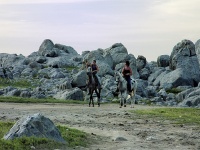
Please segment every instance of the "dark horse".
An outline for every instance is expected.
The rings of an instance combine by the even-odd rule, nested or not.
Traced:
[[[93,93],[95,90],[95,92],[97,96],[98,100],[97,102],[99,107],[100,107],[100,98],[101,88],[99,84],[95,82],[95,80],[92,73],[92,68],[89,66],[87,69],[87,73],[89,81],[88,79],[88,86],[90,95],[89,106],[90,107],[92,101],[93,108],[94,106]]]

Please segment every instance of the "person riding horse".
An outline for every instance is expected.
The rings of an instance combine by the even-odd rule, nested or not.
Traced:
[[[124,77],[127,82],[127,87],[129,94],[131,91],[131,83],[132,69],[129,67],[130,63],[129,61],[126,61],[126,63],[122,70],[123,77]]]
[[[96,63],[96,60],[93,60],[93,62],[91,66],[92,70],[92,72],[95,82],[97,86],[99,85],[100,87],[100,83],[97,76],[97,72],[99,71],[99,68]]]

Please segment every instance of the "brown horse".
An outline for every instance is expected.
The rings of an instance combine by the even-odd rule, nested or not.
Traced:
[[[95,81],[93,74],[92,73],[92,68],[89,66],[87,69],[87,73],[89,81],[88,79],[88,86],[90,95],[89,106],[90,108],[91,102],[94,108],[93,92],[95,91],[95,92],[97,96],[98,100],[97,103],[99,108],[100,106],[100,99],[101,87],[98,83],[96,79]]]

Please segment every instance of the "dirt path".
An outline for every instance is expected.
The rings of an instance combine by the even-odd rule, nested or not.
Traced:
[[[17,120],[25,115],[31,115],[35,113],[40,113],[46,117],[50,118],[54,123],[58,123],[82,130],[90,134],[95,138],[99,140],[90,146],[90,148],[76,148],[79,149],[104,150],[171,150],[200,150],[200,128],[194,126],[178,125],[173,124],[167,121],[161,121],[149,118],[141,118],[128,111],[132,109],[128,107],[119,109],[118,105],[112,104],[101,105],[100,109],[96,106],[97,107],[88,107],[88,105],[58,104],[26,104],[4,103],[0,103],[0,120]],[[136,105],[134,109],[149,109],[153,107]]]

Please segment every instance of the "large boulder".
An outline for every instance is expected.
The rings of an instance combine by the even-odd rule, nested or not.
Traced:
[[[115,43],[117,44],[113,44],[111,47],[111,48],[105,50],[110,53],[113,60],[113,67],[114,67],[118,64],[124,62],[126,62],[124,61],[129,59],[127,58],[129,58],[127,49],[125,48],[123,44],[119,43]]]
[[[170,69],[174,70],[178,68],[183,68],[187,69],[190,65],[188,64],[194,63],[192,64],[196,66],[196,62],[194,61],[198,60],[196,54],[195,50],[195,46],[193,42],[189,40],[183,40],[176,45],[174,47],[170,56]],[[195,58],[192,62],[191,60],[194,56]]]
[[[66,143],[66,142],[61,136],[60,132],[51,120],[38,113],[30,116],[26,116],[17,121],[7,134],[2,137],[6,140],[13,140],[13,139],[25,136],[28,137],[34,136],[37,137],[50,139],[61,143]]]
[[[45,39],[39,48],[38,53],[39,55],[44,56],[53,55],[51,53],[54,47],[54,43],[49,39]]]
[[[173,76],[175,77],[173,81],[171,82],[175,82],[177,83],[173,86],[175,87],[179,86],[179,82],[182,85],[188,85],[197,86],[200,80],[200,75],[199,77],[200,72],[200,68],[197,56],[195,50],[195,46],[191,41],[187,40],[183,40],[175,46],[174,47],[172,52],[170,56],[170,69],[174,70],[176,71],[171,72],[170,75],[172,78]],[[170,76],[168,75],[164,77],[164,80]],[[184,79],[184,83],[180,82]],[[179,76],[176,75],[178,74]],[[172,80],[171,78],[170,80]]]

